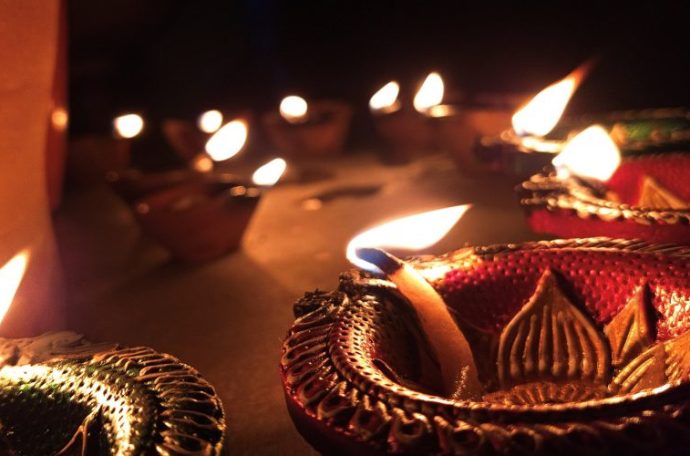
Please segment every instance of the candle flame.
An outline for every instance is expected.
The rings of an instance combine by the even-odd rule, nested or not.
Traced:
[[[441,103],[443,99],[444,91],[444,84],[440,75],[436,72],[429,73],[414,98],[413,105],[418,112],[424,112],[428,110],[432,107]]]
[[[244,146],[246,142],[248,134],[248,127],[245,121],[236,119],[228,123],[218,130],[206,143],[205,149],[209,156],[215,161],[223,161],[231,158],[240,152]]]
[[[398,98],[400,89],[399,84],[395,81],[390,81],[373,94],[369,102],[369,106],[372,111],[390,112],[396,110],[398,105]]]
[[[9,309],[13,301],[20,284],[24,276],[28,262],[29,254],[28,250],[22,250],[0,268],[0,322],[2,321]]]
[[[223,114],[218,110],[209,110],[205,112],[200,115],[197,124],[199,129],[206,133],[213,133],[217,131],[222,125],[223,119]]]
[[[271,186],[275,185],[286,170],[287,164],[285,160],[281,158],[276,158],[257,168],[252,177],[254,184],[262,186]]]
[[[582,131],[568,142],[563,149],[552,161],[560,177],[564,178],[573,174],[583,177],[593,178],[602,181],[607,181],[616,170],[621,161],[620,151],[605,129],[598,125],[593,125]]]
[[[113,125],[116,136],[128,139],[133,138],[139,135],[143,129],[144,125],[144,120],[140,115],[133,113],[117,116],[113,121]]]
[[[284,98],[280,103],[279,110],[282,117],[287,121],[291,123],[298,123],[304,121],[307,115],[308,109],[308,105],[305,99],[299,96],[292,95]]]
[[[545,136],[557,125],[572,96],[589,70],[589,64],[585,64],[576,69],[563,79],[548,86],[536,95],[513,115],[512,120],[513,130],[519,135]]]
[[[410,251],[417,251],[431,246],[443,238],[454,226],[472,205],[466,204],[434,210],[400,218],[377,226],[361,233],[356,236],[349,242],[346,252],[347,259],[355,265],[368,271],[380,273],[379,268],[374,265],[359,258],[356,253],[357,249],[365,247],[372,247],[396,249]]]

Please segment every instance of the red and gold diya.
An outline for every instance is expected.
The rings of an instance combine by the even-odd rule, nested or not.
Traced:
[[[0,455],[132,455],[221,455],[225,429],[225,420],[222,405],[214,389],[196,370],[172,357],[145,347],[122,347],[115,344],[91,344],[75,333],[60,332],[27,339],[0,339]]]
[[[644,239],[651,241],[690,244],[690,189],[686,184],[690,176],[690,153],[652,153],[642,151],[625,157],[611,177],[602,182],[581,177],[575,174],[566,176],[554,171],[547,171],[533,176],[520,185],[521,203],[526,211],[528,223],[535,232],[552,234],[560,237],[601,236]],[[602,150],[594,146],[588,165],[596,165],[606,160]]]
[[[318,100],[307,103],[303,98],[292,95],[284,98],[278,111],[267,112],[261,117],[262,124],[269,138],[277,150],[288,159],[297,160],[320,158],[336,155],[342,151],[349,131],[352,109],[347,103],[335,100]]]
[[[474,455],[557,454],[684,454],[690,444],[690,331],[690,248],[659,246],[641,241],[590,238],[464,248],[444,255],[419,257],[403,261],[379,249],[362,248],[356,253],[379,273],[354,270],[342,274],[337,291],[307,293],[295,306],[296,320],[284,343],[280,370],[288,408],[300,433],[323,454],[451,454]]]
[[[211,260],[237,248],[261,196],[261,190],[257,187],[241,184],[235,176],[221,173],[209,173],[201,178],[182,182],[153,192],[135,200],[132,204],[135,216],[143,231],[168,249],[176,258],[190,262],[199,262]]]

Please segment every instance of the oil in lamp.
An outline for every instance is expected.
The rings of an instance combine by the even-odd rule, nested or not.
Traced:
[[[686,183],[690,175],[690,154],[679,152],[627,154],[622,160],[618,149],[607,130],[600,126],[593,126],[584,130],[567,143],[560,154],[553,161],[554,168],[535,175],[520,185],[521,203],[526,211],[528,222],[533,230],[563,237],[580,236],[607,236],[645,239],[651,241],[690,244],[690,196]]]
[[[394,222],[355,237],[347,250],[359,268],[342,274],[337,291],[307,293],[295,306],[296,319],[284,343],[280,369],[287,406],[298,430],[316,449],[328,454],[467,454],[478,455],[615,453],[620,452],[681,454],[690,441],[685,415],[690,406],[690,363],[684,354],[690,347],[690,301],[688,249],[600,237],[463,248],[443,255],[399,259],[372,242],[399,248],[406,228],[414,245],[425,230],[419,226],[453,225],[462,208],[448,208]]]
[[[0,451],[3,455],[134,454],[221,454],[225,425],[222,405],[212,386],[194,369],[171,356],[143,347],[128,348],[113,344],[90,344],[77,334],[66,332],[54,332],[31,338],[12,339],[0,338]],[[13,304],[15,294],[20,286],[30,258],[27,252],[21,252],[0,268],[0,322]]]
[[[302,97],[295,95],[291,95],[284,98],[281,102],[278,110],[265,113],[262,117],[262,125],[274,147],[283,155],[292,160],[303,160],[327,157],[339,154],[342,150],[348,134],[352,112],[350,106],[346,103],[334,100],[320,100],[308,102]]]
[[[395,81],[391,81],[384,85],[370,98],[369,106],[376,130],[383,139],[387,147],[385,159],[391,162],[405,162],[416,157],[423,156],[434,150],[436,145],[432,125],[428,114],[432,108],[442,102],[444,93],[444,85],[441,76],[436,72],[431,72],[426,77],[413,98],[411,103],[406,99],[401,99],[399,84]]]

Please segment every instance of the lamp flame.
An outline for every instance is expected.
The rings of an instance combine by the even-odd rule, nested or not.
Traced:
[[[205,112],[200,115],[197,124],[199,129],[206,133],[213,133],[217,131],[222,125],[223,119],[223,114],[218,110],[209,110]]]
[[[13,301],[20,284],[24,276],[28,262],[29,256],[28,250],[22,250],[6,263],[0,270],[0,322],[2,321],[9,309]]]
[[[552,84],[541,91],[512,116],[512,122],[513,130],[519,135],[545,136],[557,125],[572,96],[589,70],[590,64],[588,63],[579,67],[561,80]]]
[[[113,122],[114,131],[117,137],[129,139],[133,138],[140,134],[144,126],[144,119],[138,114],[131,113],[116,117]]]
[[[395,81],[390,81],[373,94],[369,102],[369,106],[372,111],[390,112],[396,109],[398,105],[398,98],[400,89],[399,84]]]
[[[356,236],[349,242],[346,252],[347,259],[356,266],[371,272],[382,273],[379,268],[357,256],[357,249],[365,247],[373,247],[415,251],[426,248],[436,243],[444,237],[472,205],[466,204],[421,213],[397,219],[377,226],[361,233]]]
[[[433,72],[428,74],[422,85],[416,94],[413,101],[414,108],[419,112],[425,112],[432,107],[441,103],[443,99],[444,91],[444,83],[438,72]]]
[[[246,142],[248,134],[248,127],[245,121],[241,120],[233,120],[222,127],[206,142],[205,149],[209,156],[215,161],[223,161],[231,158],[240,152],[244,146]]]
[[[306,118],[308,110],[308,104],[305,99],[299,96],[292,95],[284,98],[280,103],[279,110],[282,117],[287,121],[291,123],[298,123],[303,122]]]
[[[582,131],[568,142],[563,149],[552,161],[557,170],[559,177],[564,178],[573,174],[583,177],[593,178],[602,181],[607,181],[615,171],[621,162],[621,156],[618,148],[605,129],[598,125],[593,125]]]
[[[264,186],[271,186],[275,185],[286,170],[287,164],[285,160],[281,158],[276,158],[257,168],[252,177],[253,182],[257,185]]]

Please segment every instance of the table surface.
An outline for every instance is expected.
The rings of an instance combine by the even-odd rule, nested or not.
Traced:
[[[417,212],[464,203],[475,204],[447,237],[425,253],[440,253],[468,243],[475,245],[538,239],[527,229],[510,180],[498,176],[473,179],[459,175],[450,159],[437,155],[402,166],[384,166],[369,152],[311,164],[303,174],[321,178],[303,179],[288,176],[285,182],[266,192],[244,237],[242,249],[204,265],[187,265],[171,260],[165,250],[141,234],[127,206],[105,187],[68,192],[54,222],[64,266],[69,327],[95,341],[116,341],[129,345],[146,345],[174,355],[197,368],[216,387],[227,413],[228,434],[225,448],[233,454],[316,454],[295,430],[285,407],[278,370],[281,342],[293,320],[292,305],[305,291],[336,287],[338,274],[350,267],[344,256],[345,245],[355,234],[382,221]]]

